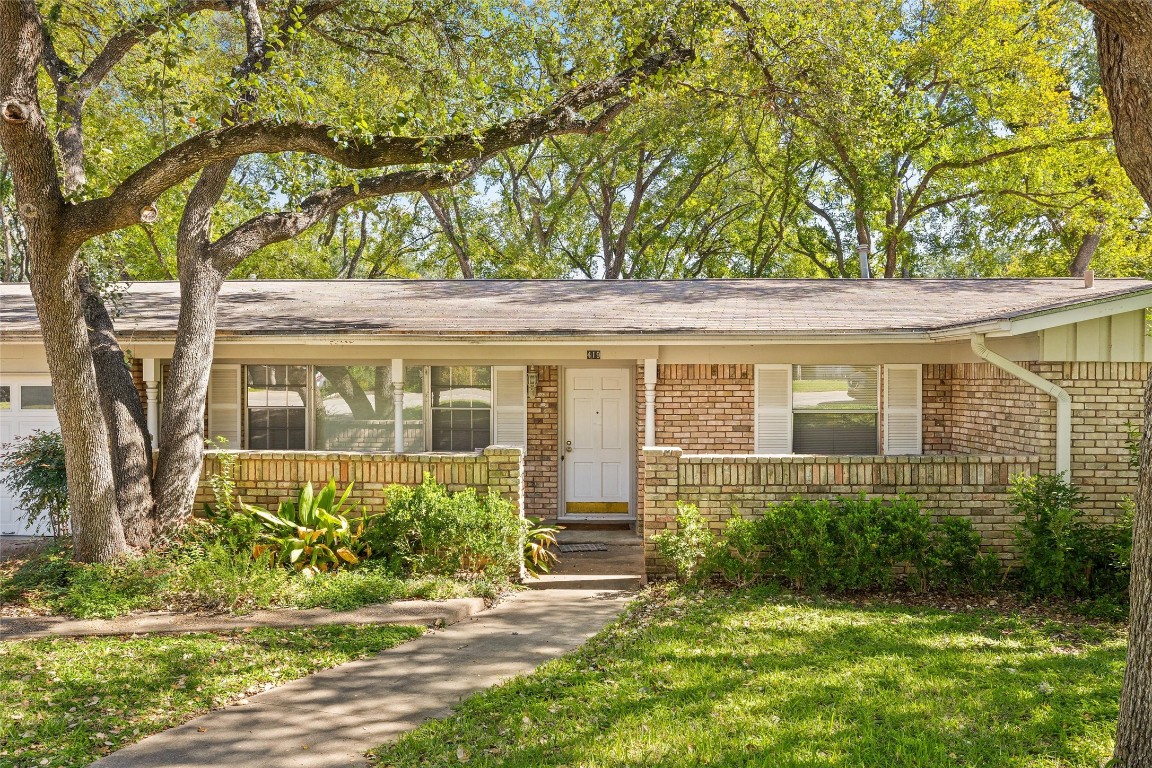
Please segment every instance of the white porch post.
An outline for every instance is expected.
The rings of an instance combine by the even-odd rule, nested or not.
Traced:
[[[657,359],[650,358],[644,360],[645,410],[645,435],[644,444],[646,448],[656,447],[655,412],[655,395],[657,379]]]
[[[404,443],[404,363],[403,359],[391,359],[391,375],[394,406],[394,452],[403,453],[405,448]]]
[[[158,367],[155,359],[144,358],[142,362],[142,373],[146,391],[146,422],[153,450],[158,447]]]

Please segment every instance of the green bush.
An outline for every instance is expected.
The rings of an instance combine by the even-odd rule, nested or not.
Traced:
[[[714,562],[719,545],[696,506],[677,501],[676,528],[659,532],[653,538],[658,552],[674,569],[678,580],[685,582],[691,581],[699,574],[705,578],[708,574],[706,570],[701,572],[701,566]]]
[[[363,515],[347,517],[343,513],[353,485],[348,486],[340,497],[336,498],[336,484],[333,478],[319,493],[315,493],[310,482],[305,484],[295,501],[283,500],[275,513],[254,505],[239,504],[243,513],[250,515],[259,528],[252,555],[258,559],[267,554],[272,560],[312,575],[348,565],[358,565],[362,558],[371,556],[372,548],[364,533],[369,517]]]
[[[205,609],[241,613],[286,604],[291,601],[298,586],[290,571],[277,566],[268,553],[254,558],[249,549],[237,550],[223,542],[209,542],[197,546],[184,545],[169,552],[168,557],[174,568],[167,587],[166,603],[173,608]]]
[[[707,556],[707,562],[700,566],[700,576],[716,575],[733,584],[744,585],[766,578],[795,589],[813,592],[891,588],[895,584],[899,567],[905,569],[908,585],[919,590],[940,589],[961,592],[983,592],[996,585],[1001,570],[995,555],[979,553],[980,537],[967,519],[947,518],[935,524],[913,499],[901,498],[893,500],[869,499],[862,496],[815,500],[795,499],[768,507],[761,517],[749,520],[733,516],[717,540],[709,532],[707,541],[694,522],[700,516],[689,504],[683,507],[693,512],[687,534],[670,536],[663,550],[657,537],[657,546],[663,556],[676,566],[675,556],[688,564]]]
[[[70,533],[70,524],[64,448],[59,431],[36,430],[0,446],[0,479],[13,495],[15,502],[23,511],[22,517],[32,527],[45,522],[51,534],[58,538]]]
[[[756,523],[737,514],[728,520],[713,553],[712,560],[707,566],[708,572],[714,573],[733,586],[740,587],[750,586],[762,578],[764,548],[761,542],[760,532]]]
[[[924,587],[940,589],[954,593],[959,592],[986,593],[997,586],[1001,578],[1002,570],[999,560],[993,553],[980,553],[981,537],[969,519],[960,517],[943,517],[933,527],[931,534],[931,546],[926,571],[921,574],[926,577]]]
[[[1022,586],[1030,595],[1081,598],[1112,597],[1123,600],[1127,594],[1132,533],[1130,515],[1124,513],[1116,524],[1092,524],[1078,507],[1084,500],[1077,487],[1067,482],[1062,475],[1019,476],[1013,477],[1010,489],[1014,510],[1022,519],[1017,528],[1016,535],[1021,563],[1019,578]]]
[[[834,580],[834,563],[839,555],[834,538],[833,530],[836,512],[830,500],[809,501],[795,499],[786,502],[769,506],[757,522],[758,538],[763,547],[763,570],[769,577],[782,581],[797,590],[819,591]]]
[[[519,517],[514,504],[492,493],[482,496],[472,488],[452,493],[427,474],[419,486],[392,485],[385,489],[386,511],[373,518],[365,533],[365,539],[376,553],[384,557],[391,572],[397,575],[419,576],[429,574],[449,576],[462,575],[472,578],[485,576],[508,580],[519,575],[528,523]]]

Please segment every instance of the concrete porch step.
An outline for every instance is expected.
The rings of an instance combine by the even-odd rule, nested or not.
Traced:
[[[557,574],[547,574],[526,580],[524,585],[531,589],[536,590],[565,589],[613,591],[636,591],[642,587],[642,577],[638,575],[622,574],[590,574],[561,573]]]

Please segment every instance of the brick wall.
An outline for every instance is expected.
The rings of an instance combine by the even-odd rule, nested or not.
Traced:
[[[560,394],[559,371],[558,366],[534,366],[538,379],[536,397],[528,399],[527,409],[527,450],[524,463],[525,509],[527,515],[553,519],[556,515],[558,507],[559,473],[559,398]]]
[[[656,445],[677,446],[686,451],[717,454],[741,454],[754,452],[755,366],[750,364],[675,364],[657,366],[656,404]],[[644,478],[644,432],[645,394],[643,366],[639,366],[636,375],[636,425],[638,465],[637,478]],[[640,481],[637,493],[637,508],[642,510],[646,484]],[[643,536],[643,518],[637,514],[637,531]]]
[[[1055,470],[1055,406],[1051,397],[989,364],[924,365],[924,449],[926,454],[1034,454],[1040,456],[1040,471],[1051,472]],[[1143,388],[1150,366],[1142,363],[1081,363],[1035,362],[1023,364],[1030,370],[1064,388],[1072,399],[1072,479],[1086,494],[1085,510],[1103,520],[1114,519],[1120,500],[1136,491],[1136,472],[1128,464],[1126,423],[1140,423],[1143,415]]]
[[[471,487],[483,493],[492,491],[516,503],[519,510],[524,511],[523,463],[520,448],[491,447],[474,454],[435,455],[431,454],[378,454],[311,452],[239,451],[235,478],[237,493],[247,502],[275,509],[282,499],[295,498],[301,486],[308,481],[318,488],[334,478],[341,491],[350,483],[355,484],[349,500],[373,513],[384,510],[383,489],[391,484],[418,485],[426,472],[453,491]],[[214,501],[207,477],[220,470],[216,452],[207,452],[196,500],[197,507]]]
[[[1011,515],[1006,487],[1012,474],[1033,474],[1039,471],[1039,456],[933,456],[851,457],[687,455],[679,448],[660,448],[644,450],[645,503],[641,510],[647,572],[654,575],[668,572],[657,556],[650,535],[674,526],[677,499],[697,505],[714,530],[719,531],[733,511],[752,517],[772,503],[798,497],[814,499],[863,493],[871,497],[893,497],[903,494],[920,502],[923,508],[935,514],[969,516],[989,548],[1008,560],[1011,555],[1015,518]]]

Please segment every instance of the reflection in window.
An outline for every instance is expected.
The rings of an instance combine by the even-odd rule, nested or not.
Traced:
[[[793,427],[793,452],[804,454],[873,455],[878,453],[879,368],[875,366],[829,365],[793,365],[792,389]]]
[[[0,410],[9,410],[11,407],[11,386],[5,385],[0,387]]]
[[[307,448],[307,408],[309,384],[309,370],[307,366],[278,365],[255,365],[246,367],[247,386],[246,393],[248,436],[248,448],[255,450],[302,450]]]
[[[21,385],[20,390],[20,410],[54,410],[52,387],[41,385]]]
[[[314,367],[316,390],[316,449],[339,451],[392,451],[394,447],[394,408],[390,366],[356,366],[318,365]],[[405,371],[404,393],[405,425],[405,450],[424,451],[423,413],[423,370],[419,367],[408,367]]]
[[[491,407],[492,403],[491,368],[471,366],[432,366],[431,371],[431,449],[438,451],[470,451],[482,449],[491,443]]]

